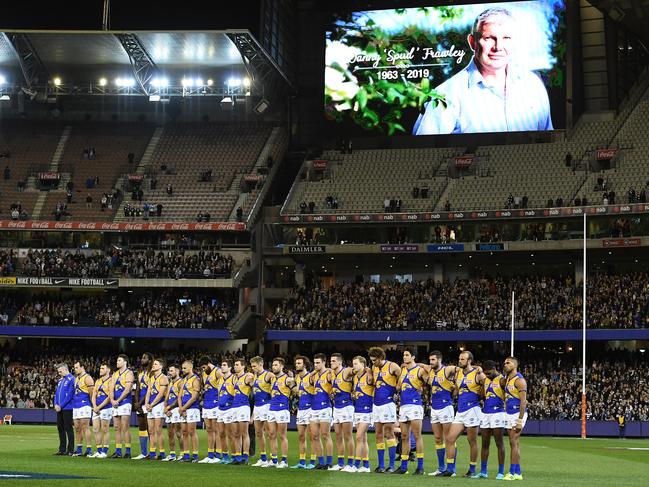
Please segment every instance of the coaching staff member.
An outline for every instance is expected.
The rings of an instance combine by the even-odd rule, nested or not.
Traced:
[[[59,448],[55,455],[70,455],[74,453],[73,407],[74,385],[74,376],[70,372],[67,364],[63,363],[56,366],[60,379],[57,385],[54,401],[54,407],[57,413],[57,425],[60,443]]]

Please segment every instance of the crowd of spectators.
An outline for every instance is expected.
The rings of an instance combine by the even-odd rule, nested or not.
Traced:
[[[623,359],[594,361],[586,372],[587,396],[587,420],[615,421],[619,415],[624,415],[627,421],[649,421],[649,367],[646,362],[635,362]],[[522,372],[528,383],[529,414],[532,419],[578,420],[581,418],[582,399],[581,382],[581,370],[578,364],[565,360],[554,359],[545,361],[540,360],[523,366]]]
[[[21,261],[20,266],[13,251],[0,251],[0,276],[19,274],[32,277],[73,277],[90,278],[118,276],[140,278],[205,278],[226,277],[231,274],[234,258],[216,252],[204,251],[189,253],[182,251],[170,251],[112,249],[106,252],[52,249],[36,250],[31,249]]]
[[[6,312],[4,300],[0,301],[3,308],[2,313],[6,313],[10,322],[12,314],[10,310],[19,308],[15,313],[14,323],[20,325],[43,326],[96,326],[142,328],[224,328],[237,312],[236,301],[227,294],[217,296],[206,296],[191,294],[181,294],[172,291],[158,292],[149,291],[143,294],[119,293],[69,298],[55,296],[51,294],[34,295],[20,307],[15,305],[15,301],[6,303]]]
[[[123,277],[144,278],[204,278],[225,277],[231,274],[233,262],[232,256],[225,256],[217,252],[205,251],[189,254],[179,251],[157,251],[150,249],[143,251],[123,251],[119,257],[119,263]]]
[[[268,318],[267,327],[275,329],[287,329],[408,330],[504,330],[510,327],[511,292],[515,291],[516,301],[515,327],[531,329],[571,329],[580,327],[582,322],[581,285],[576,285],[571,277],[547,277],[483,278],[438,282],[431,280],[412,282],[338,283],[329,287],[297,288],[282,302]],[[588,291],[588,326],[595,328],[639,328],[649,326],[649,286],[646,272],[620,275],[597,275],[589,278]]]

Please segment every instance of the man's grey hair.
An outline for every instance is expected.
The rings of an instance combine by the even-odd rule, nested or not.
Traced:
[[[474,22],[471,32],[472,35],[479,34],[482,30],[483,24],[493,22],[495,19],[504,17],[509,20],[513,20],[512,14],[509,10],[502,7],[494,7],[485,10],[477,16]]]
[[[55,365],[57,372],[59,368],[63,368],[67,370],[69,370],[68,364],[66,363],[60,363]]]

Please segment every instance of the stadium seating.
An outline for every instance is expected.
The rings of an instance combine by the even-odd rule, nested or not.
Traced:
[[[62,124],[52,123],[42,123],[31,121],[21,121],[9,120],[3,122],[0,128],[0,151],[8,151],[9,157],[0,158],[0,172],[8,165],[11,171],[11,178],[7,180],[0,176],[0,219],[10,219],[10,206],[15,203],[20,203],[24,211],[31,217],[39,192],[35,186],[32,174],[39,171],[46,171],[56,148],[63,129]],[[24,181],[29,183],[24,192],[18,192],[17,181]]]
[[[222,123],[185,123],[165,126],[162,136],[153,155],[150,166],[145,172],[157,180],[156,189],[151,191],[148,179],[144,185],[144,201],[140,204],[163,205],[162,220],[167,221],[195,221],[198,212],[209,213],[212,221],[227,221],[239,196],[241,180],[254,166],[273,128],[267,124]],[[200,182],[200,174],[212,169],[213,180]],[[131,220],[120,209],[115,221]],[[173,195],[167,193],[167,185],[172,185]]]
[[[61,172],[69,172],[74,185],[73,194],[73,203],[68,205],[67,209],[72,220],[111,221],[117,208],[116,203],[111,210],[102,211],[100,202],[103,194],[115,188],[121,190],[121,176],[135,169],[128,161],[128,153],[134,153],[136,162],[141,157],[153,132],[153,126],[140,123],[90,123],[73,125],[62,159]],[[52,220],[58,202],[66,203],[65,186],[49,193],[40,218]],[[83,158],[84,148],[95,148],[96,154],[93,159]],[[99,185],[87,189],[87,180],[95,177],[99,177]],[[92,206],[88,208],[85,201],[89,194],[92,198]]]

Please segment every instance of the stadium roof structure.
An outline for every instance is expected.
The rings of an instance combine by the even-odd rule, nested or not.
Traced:
[[[0,95],[22,92],[36,99],[65,95],[123,95],[172,97],[177,96],[231,96],[251,94],[263,94],[264,90],[286,91],[292,88],[290,79],[273,60],[248,30],[191,31],[63,31],[10,30],[0,29]]]

